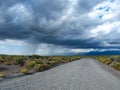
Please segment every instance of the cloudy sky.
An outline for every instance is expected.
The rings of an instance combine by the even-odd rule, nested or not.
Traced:
[[[120,51],[120,0],[0,0],[0,53],[3,54],[29,54],[50,55],[65,55],[78,54],[78,53],[82,54],[90,52],[99,52],[110,51],[108,52],[115,51]]]

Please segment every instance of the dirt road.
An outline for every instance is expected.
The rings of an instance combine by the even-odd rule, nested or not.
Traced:
[[[0,83],[0,90],[120,90],[120,78],[113,74],[116,74],[116,71],[114,70],[109,70],[109,67],[105,66],[94,60],[92,59],[86,58],[84,59],[83,59],[76,61],[61,65],[46,71],[23,77],[11,79],[12,80],[8,80],[1,82]]]

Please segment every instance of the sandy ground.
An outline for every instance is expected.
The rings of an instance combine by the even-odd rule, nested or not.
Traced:
[[[0,72],[5,72],[6,74],[6,76],[11,76],[15,73],[20,73],[20,71],[23,67],[16,65],[10,65],[0,64]]]

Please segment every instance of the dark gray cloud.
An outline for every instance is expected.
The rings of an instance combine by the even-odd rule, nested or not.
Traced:
[[[78,14],[78,12],[82,14],[84,13],[88,13],[91,9],[92,10],[94,6],[104,1],[105,0],[93,0],[95,1],[91,0],[78,0],[78,2],[76,6],[75,6]]]
[[[24,40],[31,44],[35,44],[35,45],[43,43],[47,44],[51,44],[56,46],[60,46],[72,49],[83,48],[95,48],[93,49],[100,48],[119,48],[120,46],[119,47],[120,42],[118,42],[119,38],[119,34],[120,34],[118,26],[120,25],[120,23],[117,18],[120,12],[116,9],[120,7],[116,5],[119,1],[116,0],[116,3],[115,1],[93,0],[51,0],[53,1],[47,0],[3,0],[1,1],[0,2],[0,39],[3,40],[7,39]],[[99,5],[105,5],[109,6],[111,11],[115,11],[116,16],[112,16],[110,12],[106,11],[100,10],[101,6]],[[113,4],[113,7],[111,7],[111,4]],[[102,17],[98,17],[101,15],[102,13]],[[113,17],[115,18],[113,21]]]

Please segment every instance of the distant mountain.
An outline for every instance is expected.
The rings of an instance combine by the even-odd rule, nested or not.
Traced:
[[[106,51],[102,52],[89,52],[84,55],[120,55],[120,51]]]

